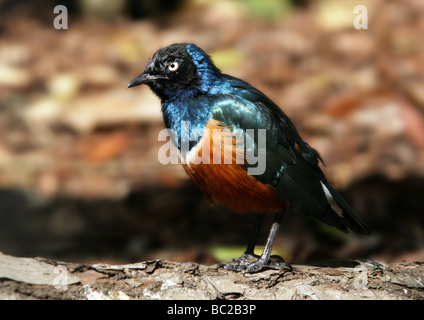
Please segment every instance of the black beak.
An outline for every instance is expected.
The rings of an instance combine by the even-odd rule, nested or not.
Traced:
[[[163,79],[161,80],[167,79],[166,77],[158,75],[150,75],[149,73],[143,72],[143,73],[135,78],[129,83],[128,82],[127,88],[129,88],[144,84],[154,83],[157,80]]]

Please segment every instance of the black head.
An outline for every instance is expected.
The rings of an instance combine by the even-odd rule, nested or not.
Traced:
[[[192,57],[187,50],[187,46],[184,42],[178,44],[174,44],[164,48],[159,49],[153,56],[147,64],[143,73],[131,81],[126,87],[129,88],[143,84],[147,84],[161,99],[168,98],[180,90],[186,88],[198,79],[197,70],[196,66],[193,61]]]

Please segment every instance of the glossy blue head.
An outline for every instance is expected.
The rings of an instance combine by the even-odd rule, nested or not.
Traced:
[[[210,57],[202,50],[194,44],[182,43],[178,43],[160,49],[155,53],[146,66],[145,71],[128,84],[128,88],[143,84],[147,84],[152,90],[163,101],[183,96],[194,97],[207,92],[212,86],[217,76],[220,72],[213,63]]]
[[[213,63],[210,57],[202,50],[194,44],[178,43],[160,49],[155,53],[146,66],[145,71],[128,84],[128,88],[143,84],[147,84],[156,95],[161,99],[163,116],[166,127],[171,129],[177,134],[177,138],[174,142],[179,148],[184,144],[184,140],[191,139],[192,134],[198,130],[202,131],[205,127],[210,117],[210,109],[212,106],[207,101],[208,92],[213,88],[219,87],[220,71]],[[188,137],[182,137],[182,123],[188,124]],[[189,141],[190,150],[196,143],[196,141]]]

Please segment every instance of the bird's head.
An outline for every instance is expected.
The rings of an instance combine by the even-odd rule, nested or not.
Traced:
[[[147,84],[162,100],[171,98],[182,92],[194,95],[206,90],[207,88],[219,72],[208,55],[196,45],[184,43],[178,43],[160,49],[155,53],[146,66],[144,72],[132,80],[126,87],[129,88],[143,84]]]

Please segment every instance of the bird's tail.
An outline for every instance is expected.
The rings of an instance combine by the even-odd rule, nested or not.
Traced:
[[[370,235],[371,233],[365,224],[352,208],[342,197],[326,180],[321,182],[328,202],[328,207],[323,220],[329,224],[334,226],[347,233],[347,228],[359,234]]]

